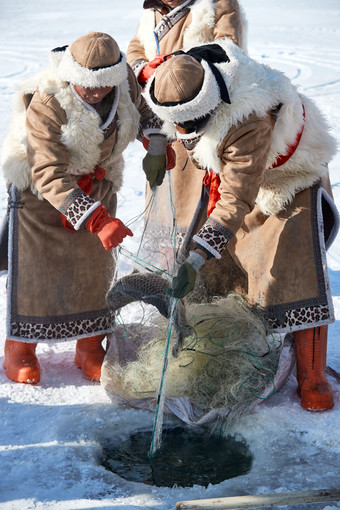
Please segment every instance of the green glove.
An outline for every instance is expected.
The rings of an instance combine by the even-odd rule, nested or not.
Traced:
[[[165,174],[167,163],[166,148],[167,144],[167,140],[165,136],[160,134],[152,134],[149,138],[149,142],[148,151],[146,155],[143,160],[143,169],[145,173],[151,188],[155,186],[159,186],[162,184]]]
[[[179,268],[177,276],[173,278],[173,282],[172,289],[170,289],[169,293],[172,297],[180,299],[184,297],[189,293],[194,290],[198,271],[205,262],[204,256],[195,251],[190,251],[189,257],[186,260]]]
[[[193,267],[185,261],[180,267],[177,276],[173,278],[173,284],[170,293],[173,297],[178,298],[182,298],[192,291],[195,287],[196,277],[197,277],[197,273]]]
[[[160,155],[154,155],[147,153],[143,160],[143,169],[146,175],[146,177],[152,189],[155,186],[160,186],[162,183],[165,175],[166,167],[166,154]]]

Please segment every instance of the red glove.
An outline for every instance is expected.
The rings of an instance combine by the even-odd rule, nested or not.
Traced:
[[[92,233],[96,233],[100,239],[105,249],[108,250],[115,248],[120,244],[127,235],[134,236],[130,229],[123,224],[119,219],[111,217],[108,213],[103,205],[98,207],[87,221],[85,227],[88,230]]]
[[[167,163],[166,170],[170,170],[174,168],[176,164],[176,154],[171,144],[167,144],[166,149]],[[149,139],[144,136],[143,137],[142,141],[144,149],[148,151],[149,143]]]
[[[173,169],[175,167],[176,163],[176,154],[171,144],[167,144],[166,150],[167,158],[167,165],[166,169],[169,170]]]
[[[164,57],[167,55],[163,54],[157,56],[151,61],[149,62],[143,67],[138,75],[138,81],[141,85],[145,85],[145,84],[148,80],[154,73],[157,67],[164,62]]]

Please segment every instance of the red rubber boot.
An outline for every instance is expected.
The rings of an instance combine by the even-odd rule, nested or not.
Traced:
[[[105,351],[102,346],[102,342],[106,335],[100,335],[82,339],[77,341],[76,348],[75,358],[74,362],[77,367],[81,368],[84,377],[91,380],[99,381],[101,376],[101,368],[105,355]]]
[[[8,378],[16,382],[31,384],[38,383],[40,380],[40,368],[35,352],[37,343],[28,343],[10,340],[6,340],[5,345],[5,354],[4,367],[6,370],[6,374]]]
[[[331,409],[334,405],[333,394],[332,389],[325,375],[327,348],[327,339],[328,325],[324,326],[302,330],[293,333],[297,360],[297,377],[298,385],[297,392],[301,399],[301,406],[305,409],[310,410],[321,411]]]

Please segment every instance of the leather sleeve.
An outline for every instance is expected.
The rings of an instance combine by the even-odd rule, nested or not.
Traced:
[[[61,141],[61,126],[67,122],[66,115],[56,99],[53,95],[36,93],[31,102],[27,111],[26,126],[27,124],[28,161],[31,168],[33,183],[40,194],[54,207],[61,212],[76,230],[82,228],[87,219],[100,204],[80,189],[77,183],[77,177],[68,173],[69,155],[67,148]]]
[[[215,40],[227,37],[231,39],[236,44],[241,47],[242,43],[242,35],[243,31],[242,24],[242,17],[239,5],[237,0],[217,0],[216,5],[215,23],[214,32],[214,38]]]
[[[134,69],[135,66],[138,61],[148,61],[148,60],[145,54],[145,50],[143,45],[140,41],[136,34],[130,41],[128,48],[126,53],[127,61],[132,68]]]
[[[139,112],[141,117],[140,116],[141,131],[139,134],[138,138],[141,139],[143,135],[148,137],[151,133],[159,133],[162,125],[162,121],[155,115],[147,104],[142,94],[142,90],[130,66],[128,66],[128,79],[130,88],[130,92],[131,98]]]
[[[55,207],[58,209],[67,197],[77,186],[76,181],[76,177],[71,175],[66,172],[69,162],[69,154],[67,149],[61,140],[61,126],[67,122],[65,113],[53,95],[36,93],[33,98],[27,111],[26,125],[27,133],[27,149],[28,161],[31,168],[32,178],[33,182],[39,193]]]
[[[221,253],[242,224],[246,215],[253,209],[264,175],[267,160],[271,144],[274,125],[273,117],[269,114],[264,118],[257,118],[253,115],[246,121],[230,129],[219,150],[219,156],[221,160],[221,166],[220,175],[221,183],[219,188],[220,196],[215,208],[201,229],[194,237],[194,241],[210,251],[216,258],[220,258]]]

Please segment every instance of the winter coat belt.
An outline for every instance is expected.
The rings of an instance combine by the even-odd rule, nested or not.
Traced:
[[[286,155],[279,155],[275,163],[270,169],[273,169],[283,165],[285,163],[290,159],[295,152],[298,146],[302,136],[303,130],[304,132],[305,118],[305,109],[303,104],[302,103],[303,114],[303,118],[301,126],[299,132],[298,132],[294,141],[288,148],[288,150]]]

